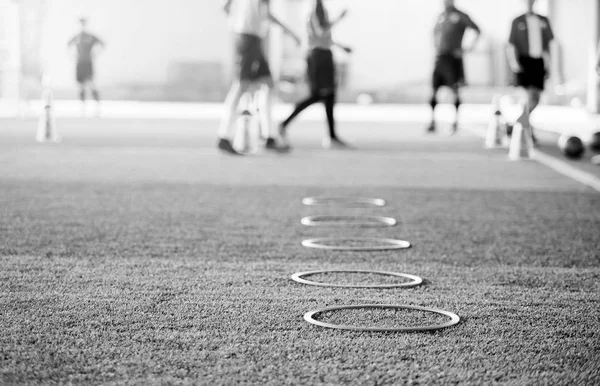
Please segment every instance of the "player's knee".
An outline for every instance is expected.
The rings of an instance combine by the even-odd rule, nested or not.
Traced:
[[[430,99],[429,103],[432,109],[432,110],[436,110],[435,109],[438,104],[437,98],[434,92],[434,96]]]
[[[458,97],[456,97],[455,102],[455,106],[456,110],[459,110],[462,103],[461,99]]]

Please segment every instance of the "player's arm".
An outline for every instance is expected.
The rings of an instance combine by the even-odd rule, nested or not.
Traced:
[[[349,54],[353,52],[353,49],[350,47],[339,43],[334,41],[332,45],[341,49],[347,53]]]
[[[95,40],[96,44],[102,48],[103,50],[106,46],[106,45],[104,41],[96,37]]]
[[[508,42],[506,49],[507,58],[511,69],[514,73],[518,73],[522,72],[522,68],[518,60],[518,56],[516,47],[512,44]]]
[[[336,25],[346,17],[348,13],[348,10],[346,9],[334,20],[330,22],[330,28],[334,27]]]
[[[441,44],[442,32],[439,23],[436,23],[435,28],[434,26],[433,33],[434,45],[436,52],[439,52]]]
[[[466,23],[467,27],[475,32],[475,37],[472,42],[470,46],[466,48],[465,49],[466,52],[470,52],[474,50],[478,43],[481,36],[481,31],[478,25],[467,15],[465,15],[466,19]]]
[[[511,69],[514,73],[518,73],[522,72],[522,68],[518,60],[518,55],[516,47],[517,31],[517,21],[515,20],[512,24],[509,38],[509,42],[506,47],[506,53],[509,65]]]
[[[228,15],[230,14],[231,8],[233,1],[234,0],[225,0],[223,3],[223,11]]]
[[[557,49],[552,28],[548,19],[544,17],[543,21],[547,24],[547,30],[546,28],[544,39],[547,39],[549,42],[549,49],[543,52],[543,56],[544,64],[546,72],[546,79],[550,76],[552,65],[552,51],[556,52]]]
[[[272,23],[277,25],[282,28],[283,31],[293,39],[295,40],[298,45],[300,45],[301,41],[300,37],[296,34],[269,11],[268,16],[269,19]]]

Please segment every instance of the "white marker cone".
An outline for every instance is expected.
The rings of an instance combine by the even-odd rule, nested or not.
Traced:
[[[485,148],[489,149],[505,147],[504,140],[507,130],[506,123],[502,114],[500,110],[500,95],[495,95],[492,103],[493,115],[490,121],[488,128],[484,145]]]
[[[528,102],[523,103],[523,114],[514,127],[510,144],[509,155],[509,159],[514,161],[530,159],[533,157],[533,141]]]
[[[233,144],[233,146],[238,152],[247,153],[251,150],[251,135],[253,119],[253,116],[250,111],[246,109],[247,110],[243,110],[238,119],[237,124],[238,125],[236,133]]]
[[[530,128],[524,126],[520,123],[516,123],[514,127],[510,144],[509,155],[509,159],[513,161],[532,159],[533,143]]]
[[[55,120],[53,112],[53,96],[52,91],[47,89],[43,94],[44,107],[41,115],[38,122],[38,128],[36,136],[36,140],[39,142],[52,142],[56,143],[61,141],[57,133],[56,128]]]

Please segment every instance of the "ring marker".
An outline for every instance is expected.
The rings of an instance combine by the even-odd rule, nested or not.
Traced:
[[[438,330],[454,326],[460,322],[460,317],[453,313],[447,311],[416,306],[402,305],[390,305],[368,304],[366,305],[356,305],[329,307],[309,312],[304,315],[304,318],[308,323],[322,327],[333,329],[352,331],[383,332],[421,332]],[[449,317],[450,321],[438,325],[418,326],[394,328],[367,327],[363,327],[344,325],[336,325],[319,321],[314,319],[315,315],[326,312],[342,310],[347,310],[350,309],[402,309],[415,310],[443,315]]]
[[[352,197],[332,196],[330,197],[324,196],[322,197],[310,197],[302,199],[303,204],[307,206],[337,206],[346,207],[350,206],[361,207],[382,207],[386,205],[386,201],[382,199],[376,198]]]
[[[310,216],[302,219],[300,224],[307,226],[319,227],[320,226],[347,226],[370,227],[385,227],[394,226],[398,223],[394,218],[377,216]]]
[[[327,250],[352,251],[377,251],[392,250],[407,249],[411,247],[411,244],[407,241],[391,239],[365,238],[316,238],[302,241],[303,247]],[[371,243],[371,245],[361,246],[351,246],[343,245],[343,241]],[[337,242],[337,245],[329,245],[325,243]]]
[[[291,276],[291,279],[299,283],[309,285],[323,287],[348,288],[364,288],[381,289],[404,288],[408,288],[415,287],[423,283],[423,279],[417,276],[408,274],[382,271],[356,270],[323,270],[319,271],[313,271],[298,273]],[[411,279],[412,281],[403,283],[391,284],[353,285],[351,284],[339,284],[314,282],[303,278],[307,276],[311,276],[325,273],[355,273],[372,274],[405,278]]]

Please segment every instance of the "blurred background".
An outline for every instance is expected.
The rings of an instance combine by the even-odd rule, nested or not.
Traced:
[[[67,41],[78,32],[78,18],[88,17],[88,30],[106,42],[106,49],[96,60],[96,80],[105,100],[204,102],[222,102],[229,85],[232,62],[232,40],[220,0],[0,0],[0,98],[4,100],[40,99],[42,84],[52,88],[57,99],[77,99],[77,90],[74,78],[74,58],[67,48]],[[335,39],[354,47],[353,55],[337,54],[340,80],[340,99],[345,102],[355,101],[358,95],[368,93],[376,103],[423,103],[429,96],[434,53],[432,28],[443,7],[442,0],[328,0],[327,4],[333,17],[346,8],[351,12],[335,31]],[[550,17],[559,45],[546,102],[554,104],[582,104],[595,112],[598,108],[598,88],[594,65],[599,36],[600,0],[538,0],[538,11]],[[524,0],[457,0],[457,7],[470,15],[480,26],[484,34],[478,48],[466,58],[468,88],[463,92],[466,103],[489,103],[492,93],[509,88],[510,75],[504,52],[512,19],[523,12]],[[304,94],[304,51],[273,27],[269,39],[269,52],[274,72],[279,79],[280,97],[285,101],[291,101]],[[307,8],[312,0],[272,0],[273,12],[299,33],[304,33]]]

